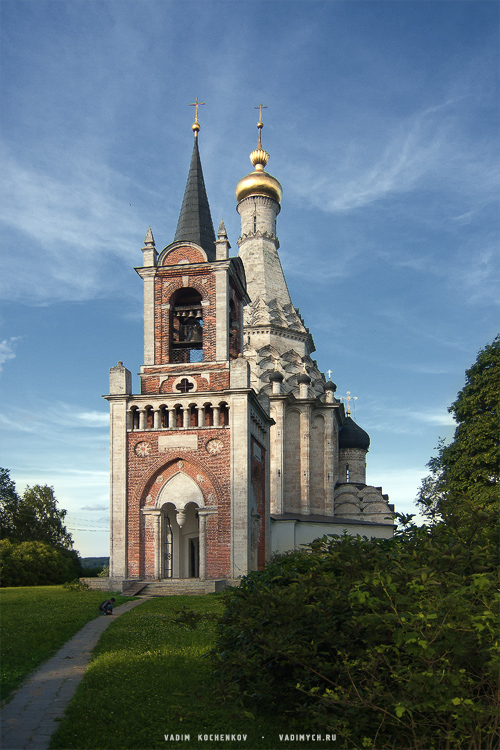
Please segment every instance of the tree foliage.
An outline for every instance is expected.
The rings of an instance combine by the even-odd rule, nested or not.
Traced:
[[[438,455],[432,458],[428,465],[432,474],[423,481],[417,501],[425,517],[432,522],[439,519],[456,526],[463,522],[495,528],[500,496],[500,451],[499,428],[500,377],[500,336],[479,352],[476,362],[466,373],[466,383],[449,409],[457,423],[453,441],[447,445],[442,439],[438,446]]]
[[[393,539],[327,537],[274,560],[264,571],[249,574],[227,597],[227,605],[213,657],[222,696],[250,710],[268,711],[294,722],[298,731],[323,730],[336,734],[338,748],[417,750],[495,750],[500,744],[498,728],[498,652],[499,576],[497,563],[499,463],[498,420],[500,340],[481,351],[475,364],[467,371],[466,384],[450,408],[458,424],[452,444],[440,444],[438,456],[430,461],[431,475],[422,486],[419,502],[430,525],[416,526],[410,516],[398,516],[402,526]]]
[[[230,701],[238,701],[248,710],[269,711],[295,723],[297,731],[320,730],[336,733],[338,748],[368,748],[489,750],[498,746],[497,704],[498,649],[495,645],[499,601],[495,586],[498,576],[491,545],[478,534],[469,542],[444,523],[422,528],[409,523],[395,538],[371,540],[349,537],[325,537],[308,545],[308,551],[296,551],[277,558],[263,571],[246,576],[239,587],[230,592],[213,658],[222,695]]]
[[[21,498],[16,492],[14,482],[10,479],[9,472],[5,469],[0,469],[0,530],[2,538],[8,538],[17,542],[32,541],[38,541],[65,549],[71,549],[73,544],[72,536],[67,530],[63,522],[67,511],[57,507],[57,501],[53,488],[46,485],[27,486]]]
[[[3,538],[12,536],[15,530],[14,519],[16,515],[17,509],[20,499],[16,491],[15,483],[10,477],[8,469],[0,468],[0,536]]]
[[[80,563],[77,551],[60,548],[38,541],[18,542],[3,538],[0,542],[1,585],[5,587],[12,586],[36,586],[60,584],[76,579],[81,573]]]

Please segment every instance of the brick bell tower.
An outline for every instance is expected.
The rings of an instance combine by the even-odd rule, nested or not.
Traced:
[[[110,394],[104,397],[111,403],[111,521],[110,578],[148,580],[190,578],[204,580],[233,579],[263,566],[269,554],[269,415],[251,387],[249,365],[243,355],[243,307],[249,302],[242,259],[228,257],[230,246],[222,220],[216,239],[206,193],[198,147],[199,124],[197,114],[193,125],[194,144],[187,183],[174,240],[158,254],[150,227],[144,241],[142,266],[135,269],[144,282],[144,363],[140,371],[140,394],[132,394],[131,373],[120,362],[110,370]]]

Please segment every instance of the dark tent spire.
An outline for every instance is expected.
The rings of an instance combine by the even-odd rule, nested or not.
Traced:
[[[201,246],[207,254],[208,260],[215,260],[215,234],[206,191],[198,148],[197,130],[193,126],[195,136],[190,168],[179,218],[175,235],[174,242],[181,241],[193,242]]]

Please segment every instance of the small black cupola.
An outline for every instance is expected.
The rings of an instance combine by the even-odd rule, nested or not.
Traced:
[[[364,450],[368,450],[370,443],[370,438],[368,434],[354,422],[349,415],[345,420],[339,433],[339,449],[350,448],[355,448]]]

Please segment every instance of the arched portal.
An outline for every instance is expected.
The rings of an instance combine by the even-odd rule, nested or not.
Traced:
[[[200,578],[200,528],[198,510],[205,505],[201,490],[194,480],[186,474],[179,472],[172,477],[163,487],[157,499],[157,508],[161,509],[160,522],[160,531],[157,543],[159,547],[157,551],[159,562],[159,578]]]

